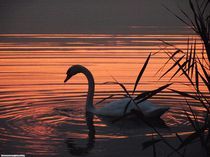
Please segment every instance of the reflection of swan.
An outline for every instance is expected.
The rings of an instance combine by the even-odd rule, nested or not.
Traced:
[[[70,139],[66,140],[66,142],[69,152],[73,155],[77,155],[79,156],[86,155],[93,149],[95,142],[95,128],[93,123],[93,119],[94,117],[93,113],[87,112],[86,113],[86,121],[88,128],[89,132],[88,135],[88,142],[86,146],[87,147],[80,147],[75,145],[72,139]]]
[[[105,116],[116,117],[123,116],[126,105],[129,103],[130,99],[131,98],[124,98],[120,100],[114,101],[105,105],[104,107],[98,109],[94,108],[93,104],[94,90],[95,86],[94,79],[91,73],[88,69],[81,65],[73,65],[73,66],[69,68],[66,74],[68,75],[64,81],[64,82],[68,81],[71,77],[79,73],[82,73],[87,77],[88,81],[88,93],[86,103],[86,111],[94,113],[97,115],[101,115]],[[143,102],[138,104],[139,107],[143,113],[145,117],[150,118],[158,118],[170,108],[166,107],[157,106],[146,100],[146,101]],[[133,101],[131,101],[126,111],[129,112],[133,109],[137,109],[137,108]]]

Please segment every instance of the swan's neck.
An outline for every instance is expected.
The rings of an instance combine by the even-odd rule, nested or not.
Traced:
[[[93,76],[89,70],[85,68],[83,68],[81,72],[87,77],[88,81],[88,91],[86,103],[86,111],[91,112],[95,111],[94,110],[93,101],[95,86],[94,80]]]

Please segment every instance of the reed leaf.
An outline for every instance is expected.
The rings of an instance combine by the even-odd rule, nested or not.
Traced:
[[[194,112],[192,108],[191,109],[191,105],[188,103],[187,99],[186,102],[189,108],[191,113],[192,113],[194,119],[195,125],[196,128],[200,129],[200,126],[198,122],[197,117]]]
[[[192,63],[191,74],[191,78],[192,78],[194,70],[195,61],[196,57],[196,41],[195,41],[193,49]]]
[[[177,68],[179,69],[174,73],[170,79],[171,80],[177,75],[180,70],[181,72],[182,67],[184,69],[185,66],[187,65],[188,61],[187,59],[181,66],[181,68]]]
[[[186,58],[186,62],[188,60],[189,52],[189,48],[190,42],[189,44],[189,39],[188,37],[187,43],[187,47]],[[185,70],[185,67],[184,68]]]
[[[131,98],[131,97],[128,91],[124,85],[116,80],[116,82],[106,82],[102,84],[116,84],[120,86],[127,95],[127,96]]]
[[[146,68],[148,63],[151,56],[151,52],[148,57],[147,58],[147,59],[144,64],[137,78],[134,86],[133,93],[134,94],[138,84]]]
[[[201,99],[203,98],[207,103],[208,105],[209,103],[209,102],[205,96],[202,96],[204,95],[200,92],[199,91],[200,96],[198,97],[200,102],[206,110],[208,114],[209,112],[210,114],[210,110],[209,106],[207,106],[205,102]]]
[[[164,143],[171,149],[175,152],[178,153],[176,154],[182,157],[184,156],[180,153],[180,152],[175,149],[177,148],[173,148],[175,147],[169,143],[160,133],[150,122],[143,117],[142,118],[141,112],[139,112],[136,110],[132,110],[132,111],[136,116],[137,114],[137,117],[141,118],[143,122],[153,129],[158,135],[163,142]]]
[[[185,17],[186,17],[193,27],[191,28],[195,28],[195,25],[191,18],[188,16],[186,12],[181,9],[180,10]]]
[[[193,141],[198,138],[199,138],[199,134],[196,132],[194,132],[191,134],[183,140],[183,141],[178,147],[176,150],[178,151],[182,148],[188,145],[189,144],[193,143],[191,142]]]
[[[152,144],[153,148],[153,157],[157,157],[156,147],[155,144],[157,143],[154,143]],[[154,140],[153,135],[152,137],[153,142]]]
[[[196,89],[198,93],[199,89],[199,77],[197,76],[199,76],[198,72],[199,74],[198,70],[197,63],[195,63],[195,75]]]
[[[143,98],[142,95],[143,94],[138,95],[134,100],[134,101],[137,100],[142,99],[136,103],[140,103],[150,98],[163,90],[171,85],[173,83],[169,83],[169,84],[164,85],[160,87],[159,88],[152,91],[150,91],[146,93],[145,94]]]
[[[201,67],[204,74],[206,78],[208,83],[210,84],[210,77],[204,66],[201,62],[200,59],[198,59],[200,66]]]
[[[189,81],[192,85],[193,87],[194,85],[194,84],[192,80],[185,70],[184,70],[180,64],[178,63],[179,68],[180,68],[185,76]]]
[[[194,65],[196,63],[192,63],[188,68],[187,63],[188,65],[189,61],[188,59],[186,64],[187,68],[184,69],[184,66],[183,68],[187,75],[188,74],[189,75],[191,69]],[[184,75],[184,74],[183,72],[180,76]],[[181,68],[180,69],[181,71]]]
[[[193,98],[193,99],[198,100],[200,99],[196,97],[189,94],[185,92],[178,91],[173,89],[169,89],[172,91],[176,93],[185,97]]]
[[[178,133],[175,133],[175,134],[177,138],[177,140],[178,138],[180,142],[183,143],[183,139],[181,137]]]
[[[175,57],[175,55],[179,53],[179,52],[182,50],[178,49],[171,55],[173,56],[169,56],[169,58],[164,64],[157,72],[156,74],[162,70],[169,62],[171,60]]]
[[[170,43],[160,39],[158,40],[161,41],[165,44],[169,46],[174,48],[175,50],[179,50],[181,54],[182,52],[184,55],[184,51],[179,48],[178,48],[174,45]]]
[[[165,73],[159,78],[161,79],[163,77],[175,67],[176,67],[179,63],[184,57],[184,55],[178,59]]]
[[[190,72],[191,67],[190,69],[191,65],[192,57],[192,53],[193,45],[191,45],[191,47],[189,51],[191,52],[189,52],[190,54],[188,60],[188,68],[189,70],[187,74],[188,74],[189,76]]]
[[[198,16],[194,7],[194,5],[192,1],[190,0],[189,1],[190,7],[192,11],[194,16],[194,20],[196,25],[197,32],[200,33],[202,32],[200,26],[198,22],[199,20],[198,21]]]
[[[199,71],[198,70],[198,74],[204,83],[205,85],[208,89],[210,92],[210,85],[205,78],[201,75]]]
[[[163,140],[161,139],[151,139],[153,140],[149,140],[142,143],[142,150],[144,150],[149,147]]]
[[[163,5],[165,9],[166,9],[173,15],[178,19],[191,28],[193,27],[187,22],[183,19],[170,10],[169,8],[164,5]]]
[[[123,112],[123,115],[125,115],[127,111],[128,107],[130,104],[132,100],[131,98],[126,105]]]
[[[96,103],[95,105],[99,104],[103,102],[108,99],[109,99],[115,96],[114,94],[113,94],[109,96],[104,98]]]
[[[188,119],[188,120],[191,124],[195,131],[197,131],[198,130],[194,123],[194,122],[185,109],[185,113]]]
[[[208,5],[210,2],[209,0],[207,0],[207,2],[205,4],[201,14],[203,16],[206,10]]]
[[[149,95],[150,95],[151,91],[146,91],[142,93],[137,95],[134,99],[134,100],[138,100],[144,98]]]

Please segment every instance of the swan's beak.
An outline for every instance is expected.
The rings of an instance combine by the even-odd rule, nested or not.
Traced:
[[[72,76],[67,75],[64,81],[65,84],[71,77]]]

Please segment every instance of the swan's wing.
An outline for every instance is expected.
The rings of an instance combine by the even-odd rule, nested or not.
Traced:
[[[158,105],[151,102],[147,100],[143,102],[138,104],[138,105],[146,117],[153,118],[158,118],[167,111],[169,110],[169,107],[161,106]]]
[[[144,112],[146,112],[157,109],[158,107],[159,109],[159,106],[147,100],[144,101],[138,104],[139,108]]]
[[[96,110],[96,114],[110,116],[122,116],[124,112],[126,106],[130,100],[129,98],[125,98],[123,99],[117,100],[109,103],[105,105],[105,106],[101,108]],[[130,102],[130,103],[127,109],[127,114],[133,107],[134,109],[134,105],[133,102]]]
[[[107,104],[103,107],[95,110],[95,114],[101,115],[108,116],[116,117],[123,116],[124,112],[125,109],[127,105],[130,100],[130,98],[126,98],[118,100],[109,103]],[[169,107],[165,107],[154,104],[147,100],[143,102],[138,104],[139,107],[146,117],[151,118],[158,118],[167,111],[168,111]],[[131,101],[127,108],[126,113],[128,113],[133,109],[137,109],[136,105]]]

